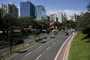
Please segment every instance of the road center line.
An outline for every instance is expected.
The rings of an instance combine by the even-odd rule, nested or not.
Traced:
[[[27,56],[31,54],[31,53],[30,51],[29,53],[24,56]]]
[[[34,60],[38,60],[42,55],[41,54]]]
[[[51,48],[49,47],[46,49],[49,50]]]

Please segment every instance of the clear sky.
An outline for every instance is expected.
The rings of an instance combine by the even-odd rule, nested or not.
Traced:
[[[85,10],[87,5],[90,1],[90,0],[30,0],[33,4],[38,5],[43,5],[41,4],[45,5],[46,9],[48,12],[49,13],[55,12],[59,10],[64,10],[68,11],[66,10],[71,11],[78,11]],[[0,3],[13,3],[18,6],[19,9],[20,6],[20,1],[24,1],[22,0],[0,0]]]
[[[86,7],[86,6],[90,0],[30,0],[33,4],[37,5],[44,4],[45,5],[47,9],[54,10],[55,10],[62,9],[60,10],[69,9],[76,10],[76,9],[80,10],[84,10]],[[0,3],[15,3],[19,8],[20,2],[20,1],[24,1],[22,0],[0,0]]]

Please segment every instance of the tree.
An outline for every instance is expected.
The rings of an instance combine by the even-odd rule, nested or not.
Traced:
[[[89,35],[90,37],[90,13],[86,13],[82,16],[81,16],[77,23],[78,30],[82,31],[84,33]]]
[[[75,30],[76,26],[76,22],[75,22],[71,20],[66,20],[68,21],[63,22],[63,26],[67,28],[74,28]]]
[[[49,26],[48,20],[40,20],[39,23],[41,27],[41,29],[45,29],[50,27]]]
[[[32,32],[30,30],[32,27],[34,20],[32,17],[19,17],[19,24],[20,22],[19,27],[20,31],[21,29],[21,34],[22,36],[26,36],[30,34]]]
[[[7,14],[1,17],[2,18],[0,22],[1,23],[0,26],[1,31],[3,31],[2,36],[3,34],[3,38],[5,38],[5,40],[9,41],[10,45],[10,52],[12,52],[12,39],[14,30],[16,29],[18,24],[17,23],[18,20],[17,17],[16,17],[11,14]]]
[[[22,26],[22,27],[27,29],[27,28],[33,24],[33,18],[31,17],[20,17],[19,19],[19,23],[21,23],[20,26]]]
[[[87,10],[90,11],[90,1],[89,4],[87,6]]]
[[[7,35],[9,31],[13,30],[16,26],[17,25],[17,21],[18,19],[12,15],[11,14],[7,14],[3,16],[2,17],[0,28],[3,32],[4,36],[6,34]],[[5,33],[5,31],[6,31],[6,32]]]

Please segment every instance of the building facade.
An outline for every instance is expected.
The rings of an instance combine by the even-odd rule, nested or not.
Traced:
[[[75,21],[78,20],[80,16],[76,14],[73,14],[72,17],[71,15],[69,20]]]
[[[52,20],[56,22],[57,20],[57,14],[51,14],[50,17],[50,22]]]
[[[54,25],[58,22],[57,14],[52,14],[48,17],[50,17],[50,24],[49,24],[51,29],[54,29],[58,26]]]
[[[1,7],[3,15],[7,14],[11,14],[18,17],[18,9],[13,3],[11,4],[1,4]]]
[[[37,20],[41,20],[46,18],[46,11],[44,6],[40,5],[39,5],[37,6],[36,7],[36,18]]]
[[[24,2],[20,2],[20,16],[25,17],[26,16],[30,16],[35,18],[35,6],[29,1],[22,1]]]
[[[63,12],[58,12],[57,17],[59,22],[61,23],[65,21],[66,19],[67,21],[66,14]]]

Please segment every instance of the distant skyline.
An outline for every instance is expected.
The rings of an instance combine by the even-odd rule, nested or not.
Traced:
[[[30,1],[35,5],[44,5],[46,8],[47,14],[51,14],[55,13],[59,11],[64,11],[67,15],[71,15],[75,13],[80,14],[81,11],[85,11],[86,9],[86,7],[90,1],[90,0],[27,0]],[[24,0],[0,0],[0,4],[3,3],[15,3],[13,4],[17,5],[18,8],[20,8],[20,1],[26,1]]]

